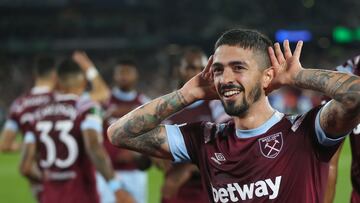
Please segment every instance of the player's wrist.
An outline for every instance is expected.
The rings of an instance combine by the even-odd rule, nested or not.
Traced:
[[[97,74],[99,74],[97,70],[94,66],[90,66],[86,71],[86,76],[87,80],[91,81],[99,75]]]
[[[305,69],[301,67],[302,68],[298,68],[300,69],[294,73],[291,78],[292,79],[290,84],[288,85],[298,87],[301,82],[300,80],[301,76],[306,69]]]
[[[190,91],[185,88],[180,88],[182,89],[177,90],[178,94],[180,94],[184,101],[184,105],[188,105],[196,101],[196,97],[192,94],[191,95],[191,91]]]
[[[107,183],[109,187],[112,192],[115,192],[124,188],[123,185],[123,184],[120,179],[121,178],[115,177],[113,178],[107,182]]]

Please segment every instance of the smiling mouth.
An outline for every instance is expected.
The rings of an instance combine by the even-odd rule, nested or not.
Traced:
[[[235,96],[241,93],[243,91],[239,89],[225,89],[221,91],[221,93],[223,97],[228,98]]]

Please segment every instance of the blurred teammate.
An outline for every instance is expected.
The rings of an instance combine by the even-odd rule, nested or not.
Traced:
[[[13,103],[9,111],[9,115],[0,137],[0,152],[17,152],[20,144],[15,142],[16,135],[19,131],[22,135],[31,127],[30,124],[33,119],[33,113],[37,108],[46,104],[51,100],[53,90],[57,80],[55,64],[55,59],[47,56],[40,56],[35,59],[34,69],[35,83],[33,88],[28,92],[16,99]],[[109,97],[109,90],[93,64],[87,56],[85,52],[75,51],[72,59],[80,65],[92,87],[90,91],[86,94],[92,99],[96,101],[103,101]],[[32,185],[31,187],[33,195],[39,200],[42,188],[40,183],[32,181]]]
[[[65,60],[60,65],[58,72],[59,81],[58,86],[59,93],[54,94],[52,101],[36,109],[34,113],[34,119],[33,128],[26,133],[24,140],[25,145],[23,159],[21,163],[21,173],[30,179],[42,181],[44,189],[41,198],[41,202],[47,203],[64,202],[70,203],[89,202],[99,202],[98,194],[96,189],[95,168],[103,175],[108,182],[110,188],[117,194],[119,203],[122,197],[123,202],[132,201],[127,194],[121,190],[121,186],[115,177],[110,161],[102,144],[102,119],[100,113],[99,105],[81,96],[86,86],[86,81],[83,73],[77,64],[69,60]],[[33,164],[35,159],[40,170]]]
[[[350,142],[352,155],[351,176],[351,180],[353,189],[351,196],[351,203],[360,203],[360,122],[350,133]],[[338,164],[341,148],[340,148],[331,160],[330,165],[329,178],[327,190],[325,194],[325,198],[324,203],[331,203],[334,201],[336,185],[338,168]],[[340,72],[348,73],[360,76],[360,55],[346,61],[343,65],[336,67],[336,70]]]
[[[136,91],[136,86],[138,78],[138,74],[135,62],[131,60],[121,60],[116,66],[114,70],[114,78],[115,85],[112,90],[110,99],[106,102],[104,106],[106,113],[105,112],[104,129],[105,129],[117,119],[139,106],[145,103],[149,100],[146,96]],[[147,202],[147,174],[143,171],[150,166],[150,160],[146,157],[138,153],[131,151],[114,147],[109,143],[108,139],[105,139],[104,144],[110,156],[113,166],[117,173],[121,174],[121,183],[123,186],[124,190],[128,191],[135,199],[137,203],[143,203]]]
[[[19,147],[15,141],[16,135],[19,132],[23,134],[29,128],[29,124],[32,120],[33,116],[32,114],[35,109],[40,106],[48,103],[51,99],[51,92],[55,86],[57,78],[56,75],[55,61],[54,58],[46,56],[40,56],[35,59],[34,68],[35,83],[33,88],[28,92],[22,95],[15,100],[12,104],[9,111],[8,117],[4,126],[1,133],[0,148],[0,152],[6,152],[17,151]]]
[[[200,173],[196,166],[192,164],[171,164],[171,162],[167,160],[159,160],[156,162],[164,162],[159,165],[165,166],[166,175],[162,189],[162,203],[190,203],[207,202],[207,195],[206,190],[202,187],[201,182]],[[176,124],[189,123],[202,121],[221,122],[226,120],[231,118],[226,115],[220,102],[221,101],[210,101],[200,100],[191,105],[167,119],[165,123],[170,124]],[[189,80],[204,69],[207,63],[207,59],[204,52],[200,49],[196,47],[190,47],[185,50],[184,56],[181,61],[180,70],[179,89]]]
[[[12,104],[9,111],[9,115],[2,130],[0,139],[0,152],[6,152],[17,151],[19,145],[15,142],[16,134],[19,132],[23,134],[32,118],[32,113],[37,107],[47,103],[49,100],[49,94],[53,89],[57,81],[55,66],[55,59],[47,56],[40,56],[35,59],[34,71],[35,81],[34,87],[28,92],[16,99]],[[73,59],[82,69],[85,73],[88,80],[91,84],[92,88],[88,94],[92,100],[101,102],[109,98],[109,91],[105,83],[92,62],[88,57],[85,52],[75,51],[73,55]]]
[[[195,76],[180,89],[169,94],[158,98],[129,113],[118,120],[108,129],[109,138],[114,145],[130,149],[179,162],[192,162],[198,165],[201,172],[203,183],[211,202],[272,202],[313,203],[322,202],[328,174],[328,163],[347,133],[360,122],[360,78],[352,75],[324,70],[304,69],[299,60],[303,42],[298,42],[295,52],[291,52],[288,40],[284,41],[284,55],[278,43],[272,49],[272,43],[267,37],[253,30],[234,29],[226,32],[216,42],[214,55],[210,59],[207,66],[202,73]],[[286,116],[278,112],[271,107],[266,95],[273,90],[287,85],[319,91],[334,99],[322,107],[317,107],[302,115],[296,116]],[[233,120],[225,124],[216,124],[207,122],[179,125],[160,125],[164,119],[198,100],[220,98],[227,114],[231,115]]]
[[[33,88],[28,92],[16,99],[12,104],[10,108],[8,117],[6,122],[2,130],[0,144],[0,152],[17,152],[19,148],[19,144],[15,140],[17,134],[20,133],[23,135],[31,126],[32,121],[33,123],[34,111],[39,107],[45,105],[52,100],[52,91],[56,84],[57,78],[54,58],[47,56],[43,55],[37,57],[33,67],[35,79],[35,83]],[[31,191],[35,199],[39,200],[41,195],[42,187],[41,182],[34,180],[30,180],[31,187]]]

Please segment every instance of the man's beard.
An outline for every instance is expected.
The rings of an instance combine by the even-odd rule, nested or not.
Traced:
[[[224,102],[222,99],[221,101],[224,107],[226,113],[231,116],[238,116],[242,115],[247,112],[250,106],[250,104],[249,100],[253,102],[251,103],[254,103],[260,99],[261,95],[261,85],[259,81],[258,83],[256,83],[254,88],[252,89],[251,90],[249,94],[248,101],[246,98],[246,93],[244,89],[243,94],[243,96],[241,104],[236,104],[237,101],[230,101]]]

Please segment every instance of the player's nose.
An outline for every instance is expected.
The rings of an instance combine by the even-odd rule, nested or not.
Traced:
[[[224,77],[222,77],[222,81],[225,85],[226,84],[234,83],[235,79],[235,76],[231,68],[224,68],[222,76]]]

